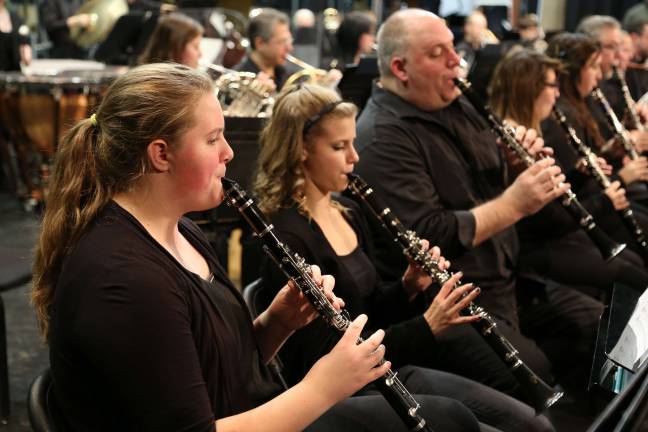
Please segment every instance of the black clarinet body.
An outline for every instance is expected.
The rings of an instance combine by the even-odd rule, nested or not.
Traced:
[[[327,324],[339,333],[344,333],[349,326],[351,322],[346,311],[338,311],[327,298],[323,290],[313,279],[310,273],[309,266],[298,254],[292,252],[287,245],[278,238],[272,225],[268,223],[265,217],[255,203],[237,183],[227,178],[222,179],[227,204],[236,208],[255,233],[262,241],[264,250],[273,260],[288,278],[292,280],[310,302]],[[381,393],[411,431],[433,432],[431,428],[418,412],[420,405],[399,379],[396,373],[390,369],[385,375],[374,382]],[[357,344],[362,343],[363,339],[359,337]],[[380,364],[384,364],[384,358]]]
[[[496,321],[481,307],[471,302],[461,313],[465,315],[475,315],[482,318],[472,324],[479,333],[509,368],[520,384],[522,391],[529,403],[539,413],[551,406],[562,397],[563,392],[556,392],[529,368],[519,357],[519,353],[507,338],[498,331]],[[390,208],[383,205],[371,187],[361,178],[354,174],[348,174],[349,180],[348,189],[355,195],[364,201],[374,215],[389,232],[402,251],[404,255],[416,263],[441,286],[453,275],[447,271],[439,268],[438,263],[423,249],[421,240],[414,231],[406,229],[398,218],[391,212]],[[456,286],[462,285],[460,281]]]
[[[626,80],[622,73],[619,71],[617,66],[612,66],[613,74],[620,82],[624,103],[628,112],[634,128],[641,131],[645,130],[643,123],[640,118],[637,112],[636,107],[635,101],[633,100]]]
[[[553,114],[567,135],[567,140],[576,151],[583,159],[587,168],[592,176],[604,191],[611,183],[609,178],[603,171],[599,165],[598,160],[596,155],[589,146],[582,142],[571,125],[569,124],[565,115],[558,107],[554,105],[553,110]],[[645,233],[637,221],[631,208],[627,207],[628,208],[617,211],[626,228],[642,249],[644,257],[648,256],[648,243]]]
[[[622,145],[626,153],[630,159],[635,160],[639,158],[640,156],[633,144],[626,129],[615,114],[603,92],[597,87],[591,93],[592,97],[598,102],[602,109],[606,118],[608,125]]]
[[[594,218],[580,202],[574,192],[570,188],[559,200],[562,205],[585,232],[597,247],[606,262],[617,256],[627,245],[619,244],[610,239],[595,222]],[[468,81],[460,78],[454,78],[454,82],[475,108],[487,121],[495,133],[506,146],[528,167],[535,163],[536,159],[515,139],[513,130],[505,125],[502,121],[480,98],[474,91]]]

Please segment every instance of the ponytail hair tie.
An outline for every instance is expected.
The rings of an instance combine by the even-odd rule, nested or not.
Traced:
[[[93,126],[95,127],[97,126],[97,122],[96,115],[94,112],[90,117],[90,120]]]

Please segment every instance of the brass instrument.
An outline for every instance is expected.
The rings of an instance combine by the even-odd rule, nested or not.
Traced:
[[[288,53],[286,60],[303,69],[302,70],[294,73],[287,79],[284,85],[286,87],[299,82],[305,82],[311,84],[318,84],[329,87],[334,88],[336,87],[342,77],[341,72],[334,69],[328,72],[324,70],[311,65],[289,54]],[[337,75],[334,71],[338,72]]]
[[[271,115],[274,104],[274,88],[271,88],[259,81],[255,73],[237,71],[226,67],[201,61],[199,65],[220,75],[215,80],[215,85],[219,101],[223,109],[223,114],[228,117],[257,117],[266,118]]]
[[[598,225],[591,214],[580,202],[573,190],[569,189],[559,199],[562,205],[595,244],[606,262],[617,256],[627,245],[619,244],[610,239]],[[470,82],[461,78],[454,78],[454,82],[474,107],[490,125],[492,130],[509,149],[527,166],[533,165],[537,160],[514,138],[514,131],[509,127],[505,126],[501,119],[486,105],[474,91]]]
[[[527,366],[521,359],[518,351],[507,338],[500,333],[497,328],[497,323],[487,311],[472,302],[460,313],[465,316],[475,315],[480,317],[480,320],[471,324],[509,368],[520,384],[527,402],[539,413],[550,407],[562,397],[563,393],[555,391]],[[390,209],[381,203],[371,187],[361,178],[354,174],[348,174],[349,181],[348,190],[365,202],[372,213],[389,232],[395,241],[402,249],[403,254],[417,264],[441,286],[453,275],[445,270],[439,268],[438,263],[421,247],[422,241],[414,231],[406,230],[399,219],[392,213]],[[462,283],[458,282],[454,289]]]
[[[618,79],[621,84],[622,94],[623,94],[624,102],[628,111],[632,125],[636,130],[642,131],[646,130],[636,110],[636,104],[631,95],[626,81],[624,77],[620,72],[616,66],[612,66],[613,75]]]
[[[70,30],[70,37],[79,47],[88,48],[105,40],[118,18],[124,15],[128,12],[128,4],[126,0],[88,0],[78,9],[75,15],[79,15],[86,14],[90,15],[90,25],[87,27],[72,27]]]

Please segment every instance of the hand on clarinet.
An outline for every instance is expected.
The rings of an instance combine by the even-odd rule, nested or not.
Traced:
[[[385,334],[383,330],[378,330],[360,344],[357,341],[367,321],[367,316],[363,314],[357,317],[350,325],[340,340],[329,353],[316,362],[304,378],[303,382],[311,386],[330,403],[338,402],[352,395],[366,385],[385,375],[391,366],[390,362],[386,361],[383,365],[378,366],[385,353],[385,348],[382,342]]]
[[[637,159],[633,160],[626,156],[623,159],[624,166],[618,172],[618,174],[626,185],[642,181],[648,181],[648,160],[642,156]]]
[[[522,217],[530,215],[535,213],[541,209],[547,204],[565,193],[570,187],[569,183],[565,183],[566,178],[559,166],[555,165],[555,160],[552,158],[546,158],[537,161],[521,173],[509,187],[505,191],[503,196],[509,201],[509,205]]]
[[[464,309],[477,297],[480,292],[480,288],[476,287],[471,283],[465,284],[454,288],[461,278],[463,274],[458,272],[453,275],[444,283],[439,292],[423,315],[434,335],[439,335],[448,330],[450,326],[459,324],[470,323],[479,320],[479,316],[464,316],[459,313]]]
[[[269,315],[281,328],[290,333],[306,325],[315,319],[318,314],[304,295],[294,284],[291,280],[277,294],[273,300],[267,311]],[[335,308],[339,310],[344,307],[344,301],[333,294],[333,290],[335,282],[334,277],[330,275],[322,275],[318,266],[314,265],[310,267],[312,277],[317,284],[322,287],[327,297]]]
[[[648,131],[631,130],[633,131],[629,131],[630,138],[639,154],[648,151]]]
[[[613,181],[604,191],[605,195],[609,198],[613,205],[615,210],[623,210],[629,206],[629,202],[626,197],[626,193],[625,189],[621,187],[621,183],[618,181]]]
[[[433,281],[432,277],[417,264],[415,262],[408,258],[409,264],[402,278],[403,289],[410,300],[412,300],[420,293],[426,290],[431,285]],[[421,249],[429,254],[438,264],[439,269],[446,270],[450,267],[450,262],[445,259],[441,254],[439,247],[435,246],[430,249],[428,240],[423,239],[421,242]]]

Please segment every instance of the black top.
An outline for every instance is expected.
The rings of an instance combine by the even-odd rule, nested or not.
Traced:
[[[356,169],[407,228],[415,230],[421,237],[440,247],[444,255],[452,260],[453,268],[465,272],[464,280],[477,283],[483,290],[477,301],[493,314],[517,323],[514,289],[518,247],[518,239],[513,227],[504,230],[475,247],[471,247],[475,232],[475,220],[471,209],[499,195],[507,187],[506,165],[493,134],[486,123],[463,96],[444,109],[428,112],[422,111],[394,94],[374,84],[372,96],[358,121],[356,145],[361,158]],[[376,241],[379,272],[385,277],[393,278],[401,274],[407,263],[393,241],[384,235],[381,227],[375,227],[373,237]]]
[[[368,227],[357,203],[341,196],[338,201],[348,209],[345,217],[357,235],[359,246],[353,254],[341,257],[337,255],[316,222],[300,213],[296,208],[282,209],[272,216],[271,220],[281,240],[310,264],[317,264],[324,274],[332,274],[335,279],[335,294],[345,301],[345,307],[352,319],[363,312],[369,315],[369,321],[365,328],[365,334],[382,327],[387,329],[384,343],[387,348],[387,356],[395,368],[408,364],[429,365],[436,349],[434,337],[422,315],[424,307],[421,295],[412,302],[408,301],[400,282],[386,283],[381,280],[372,264],[373,250]],[[339,338],[320,318],[289,337],[280,353],[281,360],[286,363],[285,376],[289,383],[297,382],[319,358],[330,351]],[[269,259],[264,262],[262,270],[263,286],[262,301],[268,304],[276,293],[286,282],[286,278]]]
[[[83,3],[83,0],[44,0],[40,7],[40,18],[53,45],[50,51],[50,57],[55,58],[87,58],[87,51],[76,45],[70,38],[70,32],[67,26],[66,21],[68,17],[75,15]]]
[[[260,358],[250,317],[244,302],[217,262],[205,238],[194,224],[184,218],[180,224],[180,231],[208,262],[215,279],[210,283],[188,271],[154,240],[137,220],[112,201],[98,216],[66,259],[56,287],[51,316],[50,357],[56,396],[70,425],[66,430],[139,430],[214,431],[214,420],[247,410],[268,400],[277,390]]]
[[[20,57],[19,46],[22,44],[29,44],[29,38],[26,36],[20,35],[19,30],[23,23],[19,16],[14,12],[10,10],[9,14],[12,30],[8,33],[0,32],[0,71],[20,71]]]
[[[276,65],[274,69],[274,75],[273,79],[275,83],[277,91],[281,90],[284,84],[290,75],[286,68],[280,65]],[[251,72],[257,74],[261,71],[258,65],[247,55],[241,62],[234,67],[235,70],[243,72]]]

